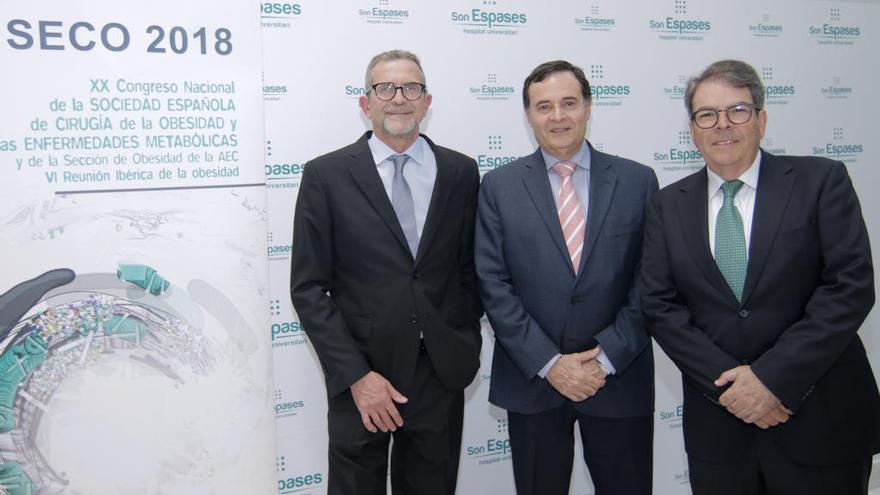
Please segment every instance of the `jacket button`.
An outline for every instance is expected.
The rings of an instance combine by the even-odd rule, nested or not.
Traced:
[[[420,274],[418,272],[414,272],[412,276],[412,278],[418,280],[420,278]]]
[[[581,303],[583,299],[579,296],[575,296],[571,298],[571,304],[577,304]]]
[[[738,314],[742,318],[746,318],[750,315],[750,311],[746,309],[741,309]]]

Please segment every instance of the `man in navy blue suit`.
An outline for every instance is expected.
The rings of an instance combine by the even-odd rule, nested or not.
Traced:
[[[540,146],[534,153],[486,174],[480,188],[475,245],[475,259],[484,306],[496,336],[489,401],[507,410],[517,494],[568,494],[573,460],[574,422],[579,423],[586,459],[597,494],[639,495],[652,492],[653,358],[648,335],[644,327],[636,291],[646,199],[658,188],[655,173],[646,166],[597,151],[584,139],[592,102],[589,84],[581,69],[563,60],[540,64],[524,81],[523,101],[528,121]]]

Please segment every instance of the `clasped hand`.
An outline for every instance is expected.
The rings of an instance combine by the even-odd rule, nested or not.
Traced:
[[[593,349],[578,353],[564,354],[556,361],[545,377],[559,393],[573,401],[579,402],[595,395],[605,383],[606,375],[596,358],[602,349],[598,346]]]
[[[728,411],[747,423],[754,424],[760,428],[765,429],[787,422],[793,413],[766,387],[754,373],[750,366],[744,365],[723,372],[714,383],[719,387],[731,384],[729,388],[720,396],[719,401]]]

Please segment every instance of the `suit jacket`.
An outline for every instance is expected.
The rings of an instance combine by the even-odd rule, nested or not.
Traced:
[[[561,229],[545,163],[540,150],[486,174],[481,185],[476,232],[476,263],[483,303],[496,336],[489,401],[514,412],[531,414],[559,407],[568,400],[537,374],[555,354],[588,350],[600,344],[618,373],[610,377],[597,395],[575,405],[580,412],[605,417],[649,416],[653,410],[653,358],[648,334],[644,328],[636,290],[643,229],[644,210],[647,199],[658,188],[655,173],[647,166],[590,149],[591,163],[585,243],[577,276],[573,270]]]
[[[641,277],[643,310],[652,336],[682,371],[684,396],[684,439],[689,455],[712,461],[730,461],[740,457],[757,435],[765,435],[776,441],[793,460],[813,466],[855,461],[878,451],[880,444],[880,397],[862,344],[856,333],[874,302],[873,271],[869,241],[859,204],[844,164],[821,158],[776,156],[762,154],[754,211],[747,271],[741,303],[737,301],[717,267],[708,245],[707,176],[706,168],[661,190],[649,203]],[[743,422],[716,403],[722,391],[712,383],[723,371],[748,363],[758,377],[794,414],[788,422],[764,431]]]
[[[470,383],[478,368],[481,341],[479,320],[481,312],[473,263],[473,229],[479,180],[475,160],[427,140],[436,157],[437,175],[417,255],[414,259],[379,175],[367,141],[369,131],[355,143],[311,161],[305,165],[294,217],[294,245],[292,257],[291,299],[324,370],[328,397],[336,397],[370,370],[380,373],[404,394],[408,393],[418,357],[421,331],[428,354],[441,383],[453,390],[463,389]]]

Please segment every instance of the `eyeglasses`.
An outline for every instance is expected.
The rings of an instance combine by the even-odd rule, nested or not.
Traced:
[[[739,103],[723,109],[700,109],[692,113],[691,119],[698,128],[705,129],[711,129],[717,125],[720,112],[724,112],[729,122],[733,124],[743,124],[749,121],[753,112],[759,112],[761,109],[752,104],[746,103]]]
[[[393,99],[399,89],[405,99],[412,101],[419,99],[426,88],[426,85],[418,82],[411,82],[400,85],[396,85],[390,82],[380,82],[371,86],[371,89],[379,100],[385,101],[389,101]]]

